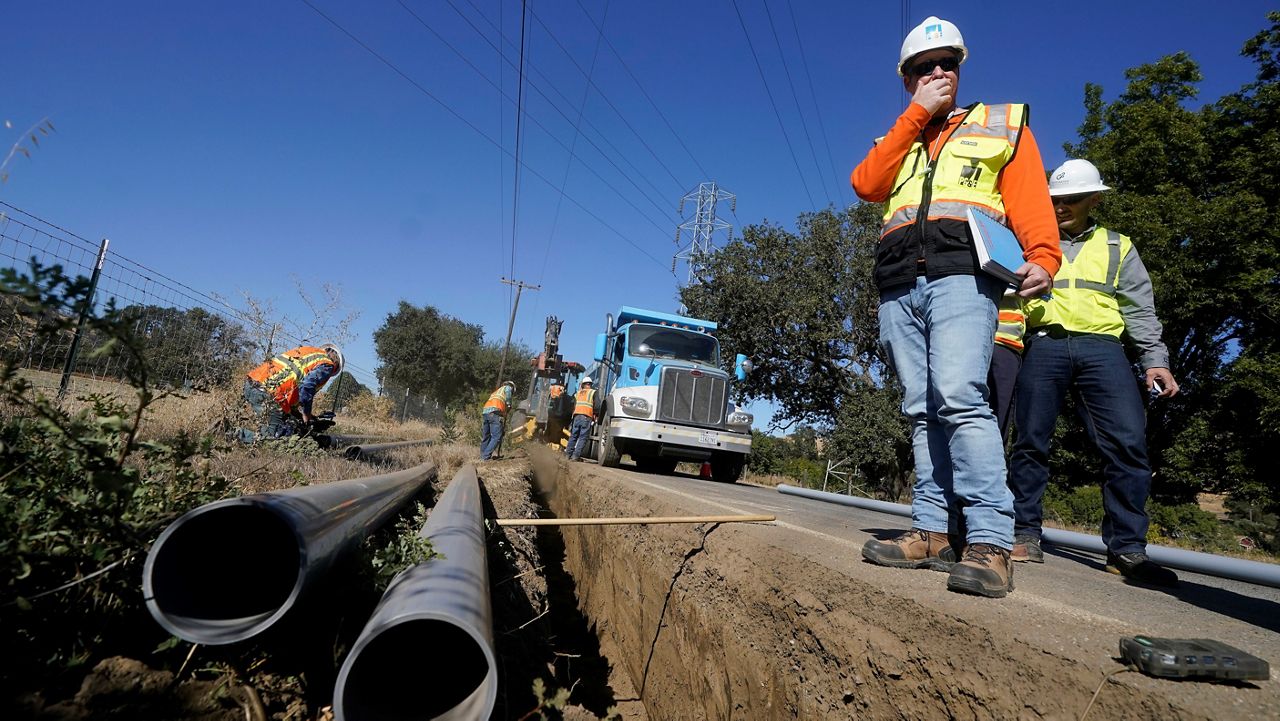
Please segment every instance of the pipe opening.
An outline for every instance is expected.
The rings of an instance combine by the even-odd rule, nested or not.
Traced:
[[[281,517],[261,507],[230,503],[193,516],[176,526],[155,550],[150,576],[153,607],[186,639],[209,643],[233,642],[273,615],[288,602],[300,575],[300,553],[295,535]]]
[[[448,621],[433,619],[412,619],[385,628],[358,652],[348,671],[342,693],[341,717],[347,721],[370,719],[402,721],[444,718],[473,718],[485,708],[486,697],[496,694],[496,671],[480,643],[462,628]]]

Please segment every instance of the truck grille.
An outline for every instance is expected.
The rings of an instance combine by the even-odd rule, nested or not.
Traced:
[[[721,375],[683,368],[664,368],[660,384],[658,408],[658,420],[707,427],[719,427],[723,425],[726,406],[727,378]]]

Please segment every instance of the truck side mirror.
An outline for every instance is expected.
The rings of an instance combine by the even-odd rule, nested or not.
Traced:
[[[737,354],[735,358],[735,376],[738,381],[745,381],[748,375],[753,370],[753,365],[749,358],[743,354]]]
[[[597,335],[595,345],[594,355],[593,357],[596,362],[603,362],[605,359],[607,351],[607,334],[602,333]]]

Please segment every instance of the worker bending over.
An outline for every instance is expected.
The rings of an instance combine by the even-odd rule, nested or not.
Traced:
[[[245,442],[279,438],[307,432],[312,422],[312,404],[315,396],[330,378],[342,371],[343,359],[340,349],[335,344],[325,344],[319,347],[303,346],[283,352],[250,371],[244,385],[243,397],[260,421],[257,433],[244,429],[240,431],[240,439]]]
[[[482,410],[481,443],[481,460],[490,460],[492,456],[499,446],[503,436],[503,427],[512,398],[515,386],[513,381],[507,380],[490,394]]]

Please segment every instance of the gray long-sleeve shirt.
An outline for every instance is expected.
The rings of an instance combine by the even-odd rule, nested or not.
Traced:
[[[1151,279],[1135,245],[1131,245],[1130,251],[1122,258],[1118,275],[1116,296],[1125,327],[1123,339],[1138,352],[1140,365],[1143,370],[1169,367],[1169,353],[1162,339],[1162,326],[1156,314]],[[1088,239],[1098,227],[1096,223],[1077,236],[1071,236],[1062,230],[1060,234],[1060,246],[1065,260],[1073,262]]]

